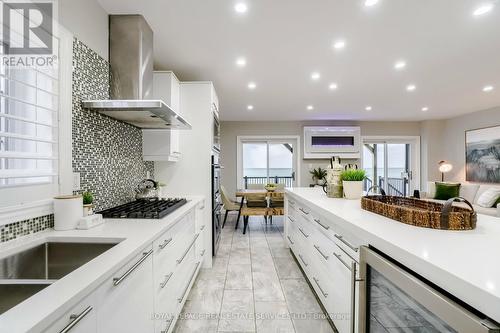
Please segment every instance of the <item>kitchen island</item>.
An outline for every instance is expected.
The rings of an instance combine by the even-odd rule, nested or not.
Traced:
[[[500,218],[478,215],[477,228],[471,231],[448,231],[428,229],[407,225],[361,209],[360,200],[330,199],[319,188],[293,188],[286,190],[286,216],[285,230],[291,249],[307,275],[316,260],[324,260],[325,265],[334,254],[344,266],[349,267],[359,261],[359,251],[361,247],[373,248],[444,291],[493,320],[500,323],[500,267],[498,257],[500,253]],[[332,297],[327,297],[336,292],[333,288],[328,296],[328,279],[335,280],[332,270],[325,271],[315,273],[309,279],[320,298],[324,297],[326,305]],[[301,246],[297,245],[300,240],[315,245],[310,247],[305,243]],[[320,236],[317,242],[313,236],[316,231]],[[354,322],[358,321],[353,319],[351,329],[354,330]],[[330,252],[328,243],[334,244]],[[356,307],[351,314],[355,317]]]
[[[171,332],[175,324],[176,315],[180,312],[201,265],[204,256],[210,255],[210,244],[203,244],[204,236],[202,231],[211,224],[201,218],[201,210],[205,204],[204,197],[194,196],[188,198],[188,202],[170,214],[160,220],[130,219],[106,219],[104,224],[88,230],[55,231],[51,230],[20,238],[0,245],[0,259],[4,258],[45,243],[93,243],[116,244],[100,255],[61,278],[51,282],[49,286],[0,315],[0,332],[16,333],[21,332],[70,332],[127,332]]]

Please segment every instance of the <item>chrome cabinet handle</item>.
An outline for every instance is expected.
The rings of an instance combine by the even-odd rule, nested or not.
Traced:
[[[329,258],[330,257],[326,255],[321,251],[319,246],[315,245],[314,246],[314,247],[321,255],[325,260],[328,260]]]
[[[200,265],[200,262],[197,262],[189,280],[183,291],[182,296],[177,299],[178,303],[181,303],[185,296],[187,292],[187,290],[193,279],[197,270],[199,265]]]
[[[341,255],[334,252],[333,251],[334,256],[348,269],[351,271],[351,266],[342,259]]]
[[[310,236],[304,232],[302,228],[298,228],[301,233],[302,233],[305,238],[308,238]]]
[[[204,225],[200,227],[200,231],[203,231],[205,229],[205,225]]]
[[[308,266],[308,265],[301,254],[298,254],[299,257],[306,267]]]
[[[326,230],[329,230],[330,228],[330,226],[325,226],[327,225],[322,224],[320,219],[314,219],[314,221]]]
[[[287,236],[288,239],[292,245],[295,244],[290,237],[291,236]]]
[[[183,261],[185,257],[188,253],[192,247],[195,243],[195,242],[199,235],[199,233],[195,235],[192,241],[189,246],[185,251],[181,257],[182,258],[180,258],[176,260],[177,264],[179,264]]]
[[[172,236],[171,238],[164,240],[165,241],[161,244],[159,246],[160,249],[164,249],[172,240]]]
[[[200,254],[200,256],[204,256],[204,255],[206,251],[205,248]]]
[[[303,208],[299,208],[299,210],[303,212],[305,215],[309,215],[309,212],[305,211]]]
[[[328,294],[328,293],[325,292],[319,283],[319,279],[318,279],[314,277],[313,278],[313,279],[316,284],[325,298],[327,298]]]
[[[113,282],[114,286],[117,286],[128,276],[143,262],[153,253],[153,250],[152,249],[147,252],[144,252],[142,257],[120,277],[118,278],[113,278]]]
[[[288,218],[291,222],[295,222],[295,220],[289,215],[287,216]]]
[[[161,330],[160,333],[167,333],[169,331],[170,327],[172,324],[174,320],[174,318],[171,319],[167,321],[168,323],[164,330]]]
[[[354,246],[345,240],[343,236],[337,234],[333,235],[352,250],[356,252],[360,251],[359,250],[359,248]]]
[[[167,275],[165,275],[165,277],[164,281],[160,283],[160,287],[163,288],[164,288],[170,279],[173,274],[173,272],[172,272]]]
[[[70,315],[70,323],[61,330],[60,333],[66,333],[68,332],[76,326],[93,308],[92,306],[89,306],[79,314],[77,315]]]

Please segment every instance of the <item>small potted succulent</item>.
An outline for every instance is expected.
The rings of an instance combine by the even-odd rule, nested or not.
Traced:
[[[313,181],[315,181],[316,185],[322,185],[325,183],[325,179],[327,175],[327,170],[320,167],[316,168],[318,169],[314,169],[309,171],[312,177]]]
[[[94,198],[92,193],[90,191],[86,191],[82,193],[83,201],[83,216],[86,216],[94,214],[93,213],[93,206],[94,208],[93,202]]]
[[[365,170],[361,169],[347,169],[342,172],[340,176],[343,184],[344,195],[346,199],[360,199],[363,194],[363,182],[366,176]]]

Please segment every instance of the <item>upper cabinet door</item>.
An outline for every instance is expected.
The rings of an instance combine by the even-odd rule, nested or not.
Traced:
[[[168,105],[176,112],[180,114],[180,83],[178,79],[173,72],[169,71],[155,71],[153,74],[153,99],[159,99],[164,101]]]
[[[162,161],[177,162],[181,157],[179,130],[172,129],[170,130],[143,130],[143,152],[144,160],[149,161]],[[181,115],[180,100],[180,82],[172,71],[155,71],[153,74],[153,98],[162,100],[176,112]]]

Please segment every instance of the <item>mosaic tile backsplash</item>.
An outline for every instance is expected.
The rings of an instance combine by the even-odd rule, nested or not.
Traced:
[[[110,72],[109,63],[80,41],[75,39],[73,45],[72,110],[72,135],[73,171],[80,173],[81,189],[91,191],[94,195],[94,203],[97,211],[121,204],[133,200],[135,195],[134,190],[138,183],[150,173],[150,177],[154,177],[154,162],[144,162],[142,158],[142,131],[135,127],[92,111],[82,109],[81,101],[85,99],[109,99]],[[54,215],[47,215],[0,226],[0,243],[25,235],[37,232],[54,226]]]
[[[13,223],[0,227],[0,242],[5,242],[14,239],[18,237],[23,236],[41,231],[50,228],[54,227],[54,214],[49,214],[51,215],[47,215],[26,220],[24,220]]]
[[[73,141],[73,171],[80,173],[81,190],[90,190],[94,195],[95,203],[97,211],[125,203],[134,199],[135,194],[134,189],[141,180],[145,178],[148,171],[153,178],[154,170],[154,162],[144,162],[142,155],[142,131],[138,128],[92,111],[82,109],[81,101],[87,99],[109,99],[109,88],[110,76],[109,63],[81,42],[75,39],[73,47],[73,99],[72,103]]]

